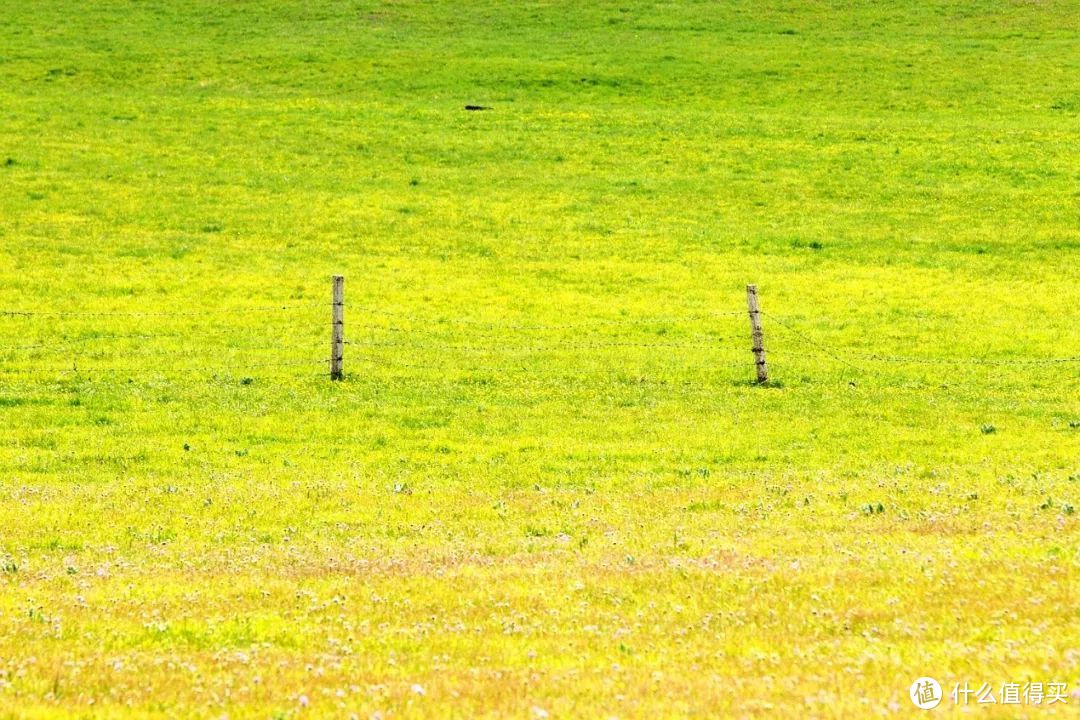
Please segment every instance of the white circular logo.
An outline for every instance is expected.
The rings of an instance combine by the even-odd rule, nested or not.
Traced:
[[[941,686],[935,679],[928,677],[920,677],[910,686],[909,695],[913,703],[918,707],[925,710],[929,710],[937,707],[940,703],[942,699],[942,690]]]

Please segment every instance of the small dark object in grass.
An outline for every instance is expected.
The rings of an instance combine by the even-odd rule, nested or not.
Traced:
[[[981,432],[985,435],[994,434],[998,428],[992,424],[983,424],[981,427]]]
[[[240,380],[240,384],[245,386],[253,384],[254,380],[254,378],[250,377],[244,377]]]
[[[468,111],[477,111],[492,110],[493,108],[489,106],[473,105],[465,105],[464,109]]]
[[[13,166],[17,164],[17,161],[13,158],[8,156],[5,160],[4,165],[8,167],[9,167]]]

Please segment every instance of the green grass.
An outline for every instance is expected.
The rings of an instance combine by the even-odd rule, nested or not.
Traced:
[[[855,717],[909,714],[908,685],[924,674],[943,683],[1063,682],[1080,691],[1080,524],[1080,362],[1018,363],[1080,356],[1080,21],[1071,3],[300,3],[0,3],[0,310],[86,315],[0,315],[0,717],[543,717]],[[346,381],[327,381],[331,274],[346,275]],[[759,284],[773,383],[754,386],[744,286]],[[1074,712],[1079,696],[1063,707],[1024,708],[1041,716]]]

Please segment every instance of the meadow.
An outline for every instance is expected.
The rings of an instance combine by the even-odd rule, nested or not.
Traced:
[[[0,1],[0,641],[0,718],[428,718],[911,717],[910,683],[931,675],[949,692],[958,683],[1067,683],[1066,702],[959,706],[948,697],[935,712],[994,717],[1072,717],[1080,704],[1080,29],[1075,2],[1036,2],[435,2]],[[331,275],[346,276],[345,380],[328,380]],[[759,287],[771,383],[755,385],[744,291]]]

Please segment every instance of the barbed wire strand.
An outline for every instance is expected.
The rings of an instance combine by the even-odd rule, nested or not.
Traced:
[[[858,369],[863,369],[851,362],[848,358],[864,361],[905,364],[976,365],[1042,365],[1080,363],[1080,356],[1071,356],[1047,358],[939,358],[889,355],[874,353],[861,353],[849,351],[837,352],[790,325],[789,321],[783,320],[774,314],[762,311],[761,314],[776,322],[779,326],[803,340],[807,344],[815,348],[821,353]]]
[[[962,365],[995,366],[1051,365],[1060,364],[1080,363],[1080,356],[1068,357],[1040,358],[937,358],[906,356],[892,356],[872,354],[848,353],[848,357],[853,357],[864,361],[900,364]]]
[[[345,358],[345,363],[361,361],[389,368],[401,367],[415,369],[432,370],[436,371],[469,369],[486,370],[499,370],[508,369],[535,371],[534,367],[517,363],[512,364],[508,363],[496,366],[489,364],[463,366],[459,364],[445,363],[438,365],[402,361],[395,357],[391,358],[360,355]],[[684,370],[704,370],[720,367],[744,367],[748,369],[753,369],[753,360],[749,352],[745,360],[731,360],[706,364],[669,366]],[[605,368],[610,371],[626,371],[632,369],[623,367],[613,367],[609,365]]]
[[[800,339],[805,343],[816,349],[819,353],[834,360],[857,370],[862,370],[862,368],[856,364],[851,362],[838,354],[834,351],[789,324],[775,315],[759,310],[760,314],[776,322],[778,326]],[[767,356],[769,353],[768,348],[766,350]]]
[[[537,345],[493,346],[483,346],[451,343],[397,342],[358,340],[345,340],[346,345],[373,347],[396,347],[441,350],[460,350],[470,352],[493,353],[502,352],[546,352],[570,349],[625,348],[702,349],[719,349],[721,345],[714,343],[689,343],[673,342],[669,343],[619,342],[577,342],[569,341]]]
[[[0,311],[0,316],[5,317],[129,317],[135,318],[148,317],[192,317],[236,313],[261,312],[273,312],[299,310],[320,307],[331,307],[330,303],[321,302],[306,304],[289,304],[222,308],[190,311],[37,311],[6,309]]]
[[[429,336],[440,334],[428,324],[421,328],[412,328],[393,325],[378,325],[350,322],[346,324],[353,335],[365,333],[385,332],[397,335],[412,334],[421,334]],[[706,332],[698,332],[681,335],[672,334],[673,337],[681,337],[691,339],[696,339],[706,342],[745,340],[747,336],[741,336],[717,335]],[[482,328],[481,332],[493,329],[500,330],[504,328]],[[620,337],[624,335],[600,335],[604,337]],[[668,333],[654,333],[655,335],[666,336]],[[624,337],[634,337],[634,335],[628,334]],[[554,328],[558,330],[564,328]]]
[[[726,317],[743,315],[743,311],[708,313],[675,317],[633,318],[608,319],[598,318],[569,323],[549,324],[537,324],[489,321],[455,317],[424,317],[399,311],[395,311],[363,305],[345,305],[349,309],[426,324],[454,324],[495,329],[538,331],[577,329],[596,326],[615,325],[679,324],[717,317]]]
[[[380,370],[393,371],[402,369],[421,370],[443,373],[452,371],[471,372],[522,370],[526,376],[524,380],[520,375],[503,382],[511,382],[516,386],[524,382],[530,385],[549,387],[563,387],[571,383],[576,383],[586,390],[597,387],[598,384],[656,390],[678,390],[688,388],[704,390],[715,387],[718,381],[724,383],[736,382],[736,378],[726,375],[711,382],[664,376],[640,376],[637,380],[630,378],[624,380],[605,382],[603,377],[598,377],[599,373],[582,373],[570,375],[545,375],[536,373],[530,368],[505,366],[494,368],[487,366],[474,367],[440,366],[394,361],[387,363],[383,358],[358,357],[348,360],[352,363],[362,363],[374,366]],[[745,371],[748,380],[754,366],[750,360],[734,363],[723,363],[695,367],[696,370],[707,370],[741,368]],[[454,378],[443,376],[436,379],[447,384],[468,384],[476,378],[461,377]],[[416,376],[411,374],[406,376],[408,382],[416,382]],[[630,368],[622,368],[621,372],[631,372]],[[683,371],[687,368],[680,367],[674,369]],[[607,368],[605,372],[611,372],[614,368]],[[385,376],[380,375],[380,380],[386,380]],[[634,369],[640,372],[647,371]]]
[[[310,343],[303,344],[278,344],[267,346],[221,347],[206,351],[205,346],[199,350],[191,348],[185,348],[173,350],[161,350],[155,349],[141,350],[98,349],[69,355],[65,350],[58,350],[54,352],[38,352],[32,357],[20,358],[24,362],[34,361],[37,357],[46,356],[68,355],[75,360],[82,358],[91,359],[108,359],[120,357],[156,357],[205,355],[214,353],[224,355],[234,355],[238,353],[253,352],[263,352],[285,350],[312,350]],[[6,349],[0,349],[1,353]]]
[[[178,373],[193,373],[219,375],[233,375],[256,369],[279,367],[291,367],[325,365],[329,363],[329,359],[317,360],[305,360],[268,362],[264,363],[247,363],[239,365],[231,365],[227,367],[206,365],[193,367],[161,368],[154,368],[154,372],[167,375]],[[75,367],[29,368],[0,368],[1,374],[23,376],[59,375],[103,374],[131,376],[130,368],[102,367],[93,364],[80,366],[76,363]]]

